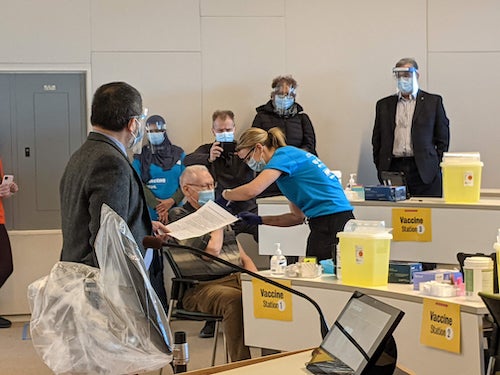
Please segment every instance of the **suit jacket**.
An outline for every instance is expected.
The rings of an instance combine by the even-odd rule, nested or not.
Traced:
[[[102,204],[106,203],[120,216],[126,221],[139,247],[144,254],[142,243],[144,236],[152,234],[152,227],[140,178],[134,170],[126,156],[112,140],[102,134],[91,132],[86,141],[70,158],[60,183],[60,194],[63,242],[61,260],[82,263],[98,267],[93,246],[100,226],[100,213]]]
[[[431,182],[440,170],[440,164],[444,152],[448,151],[449,141],[449,121],[446,115],[441,96],[419,90],[416,99],[416,104],[411,126],[411,138],[415,161],[422,181],[427,184]],[[392,95],[378,101],[376,105],[376,114],[372,137],[373,159],[378,172],[389,170],[393,154],[394,132],[396,125],[396,108],[398,99],[398,95]]]

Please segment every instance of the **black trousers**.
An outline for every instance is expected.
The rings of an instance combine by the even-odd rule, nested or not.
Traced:
[[[13,264],[11,246],[7,231],[4,224],[0,224],[0,288],[12,273],[13,271]]]
[[[355,218],[352,211],[347,211],[309,219],[310,234],[307,240],[306,256],[315,256],[318,261],[326,259],[336,259],[336,250],[338,242],[337,233],[338,232],[342,231],[347,221]]]
[[[390,171],[400,172],[401,170],[405,174],[407,182],[407,187],[411,196],[420,197],[442,197],[442,179],[441,170],[437,173],[433,181],[427,185],[421,179],[414,157],[394,157],[391,162]]]

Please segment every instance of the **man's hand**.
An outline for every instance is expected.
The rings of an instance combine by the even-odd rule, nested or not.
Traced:
[[[168,212],[169,210],[175,203],[174,199],[170,198],[164,200],[158,199],[157,199],[159,203],[158,204],[155,208],[156,211],[158,215],[159,220],[163,223],[166,224],[168,223]]]
[[[220,157],[223,151],[223,149],[220,145],[220,142],[217,142],[217,141],[213,143],[210,149],[209,159],[208,160],[209,162],[213,162],[219,157]]]
[[[246,211],[242,211],[244,212],[240,212],[237,216],[242,220],[247,223],[251,225],[261,225],[263,224],[262,217],[256,214]]]
[[[162,239],[162,241],[166,241],[169,237],[168,233],[169,231],[167,227],[165,225],[158,221],[152,221],[153,232],[155,236],[156,237]]]

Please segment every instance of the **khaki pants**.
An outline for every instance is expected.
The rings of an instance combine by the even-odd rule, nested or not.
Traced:
[[[240,273],[229,275],[219,279],[205,282],[201,282],[195,287],[188,290],[184,296],[182,302],[184,309],[191,311],[198,311],[223,316],[223,323],[231,361],[237,361],[251,358],[249,348],[244,345],[243,316]]]

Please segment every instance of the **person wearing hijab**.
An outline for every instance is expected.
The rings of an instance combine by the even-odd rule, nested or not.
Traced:
[[[176,206],[183,200],[183,195],[179,185],[179,178],[185,168],[183,162],[186,154],[182,148],[172,144],[167,135],[166,130],[166,123],[163,117],[156,115],[148,117],[146,124],[146,130],[149,143],[144,145],[140,154],[135,154],[132,164],[139,175],[146,189],[146,194],[148,198],[148,207],[152,220],[158,220],[164,223],[168,223],[168,210],[172,207]]]

